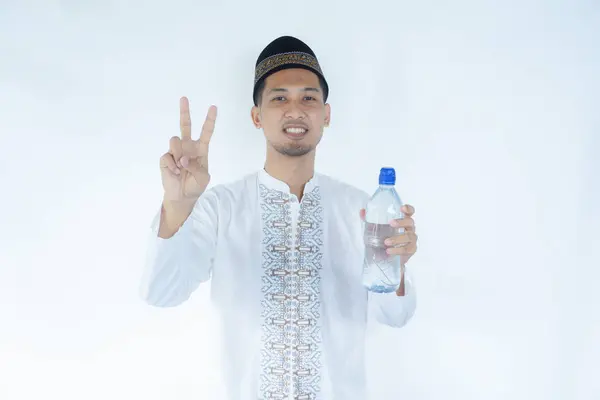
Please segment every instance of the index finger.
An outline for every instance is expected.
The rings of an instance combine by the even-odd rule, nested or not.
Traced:
[[[415,212],[415,211],[414,207],[408,204],[406,204],[402,206],[402,210],[406,216],[412,216]]]
[[[189,106],[189,100],[185,97],[180,98],[180,123],[181,139],[191,139],[191,120]]]
[[[199,142],[204,143],[202,144],[208,145],[211,139],[212,135],[214,131],[217,114],[217,107],[213,105],[209,107],[207,114],[206,119],[202,127],[201,136],[200,134]]]

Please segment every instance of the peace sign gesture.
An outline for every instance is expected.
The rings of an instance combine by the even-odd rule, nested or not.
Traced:
[[[184,200],[189,200],[195,202],[208,186],[210,179],[208,168],[208,151],[210,140],[214,131],[217,112],[216,106],[210,106],[199,139],[194,141],[191,137],[191,122],[189,106],[189,100],[183,96],[180,100],[180,126],[181,136],[173,136],[169,143],[169,151],[160,158],[161,173],[165,199],[176,202]]]

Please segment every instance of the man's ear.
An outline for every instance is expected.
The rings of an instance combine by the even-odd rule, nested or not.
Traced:
[[[260,129],[262,127],[260,117],[260,111],[259,107],[255,106],[253,106],[251,110],[251,115],[252,121],[254,125],[257,129]]]
[[[329,104],[327,104],[329,103],[325,104],[326,111],[325,116],[325,121],[324,126],[327,127],[330,125],[331,113],[331,108]]]

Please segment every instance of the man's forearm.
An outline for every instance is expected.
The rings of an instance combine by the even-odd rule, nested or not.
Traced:
[[[165,239],[172,237],[180,228],[190,215],[193,210],[197,200],[188,200],[180,202],[174,202],[164,199],[161,208],[160,224],[158,232],[158,237]]]
[[[402,275],[401,282],[396,292],[387,294],[383,293],[369,293],[369,301],[371,311],[378,322],[391,327],[400,328],[404,326],[412,317],[416,309],[416,295],[414,286],[411,278],[410,273],[406,273],[405,268],[402,268]]]

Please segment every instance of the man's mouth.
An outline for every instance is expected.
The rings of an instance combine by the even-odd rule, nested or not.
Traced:
[[[308,131],[306,128],[294,127],[288,127],[290,128],[286,128],[283,130],[286,135],[293,138],[300,138],[304,136]]]

